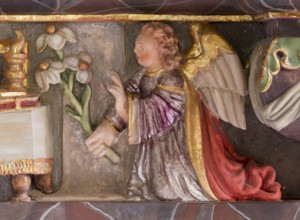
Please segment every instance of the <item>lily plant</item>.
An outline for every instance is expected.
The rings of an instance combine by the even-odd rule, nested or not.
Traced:
[[[89,67],[92,61],[92,58],[88,52],[83,51],[76,55],[67,57],[64,56],[63,48],[67,41],[71,43],[75,43],[78,41],[74,32],[70,29],[66,27],[58,29],[58,31],[54,25],[48,25],[46,29],[46,33],[39,36],[36,41],[36,45],[38,53],[42,53],[45,50],[47,46],[56,51],[57,59],[47,59],[41,62],[38,69],[35,74],[35,79],[37,84],[42,92],[45,92],[49,90],[51,84],[60,84],[64,92],[64,93],[71,103],[71,105],[66,105],[65,107],[67,114],[80,123],[86,136],[90,136],[93,132],[89,118],[89,104],[91,96],[91,88],[89,84],[92,78],[92,73]],[[110,147],[106,146],[106,157],[114,163],[120,159],[119,155],[114,152]],[[84,85],[84,88],[79,98],[73,92],[74,85],[77,82]]]

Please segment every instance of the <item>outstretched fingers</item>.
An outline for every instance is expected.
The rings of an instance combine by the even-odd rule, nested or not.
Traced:
[[[116,99],[123,95],[124,91],[123,92],[123,88],[121,88],[115,85],[111,85],[113,86],[108,86],[107,89]]]
[[[123,89],[123,85],[122,81],[120,77],[116,72],[112,71],[111,73],[112,75],[111,76],[111,80],[112,80],[114,84]]]

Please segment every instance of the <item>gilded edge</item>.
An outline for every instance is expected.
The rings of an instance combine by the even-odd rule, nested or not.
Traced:
[[[6,161],[0,161],[0,174],[1,176],[8,175],[31,174],[48,174],[52,172],[52,163],[53,163],[52,159],[48,158],[42,158],[40,159],[26,159],[22,160]]]
[[[157,83],[156,88],[164,90],[171,92],[178,93],[185,93],[185,90],[178,87],[170,86],[162,84],[158,84]]]
[[[268,57],[273,46],[277,43],[277,39],[273,39],[270,44],[266,49],[265,51],[266,51],[262,59],[261,68],[259,75],[258,88],[259,92],[262,93],[266,92],[270,87],[272,83],[273,77],[271,72],[269,71],[268,70],[266,75],[265,73],[265,69],[269,69],[266,67],[269,65],[268,62]],[[276,62],[279,62],[277,59]],[[277,71],[276,75],[278,73]]]
[[[139,108],[138,104],[135,99],[133,94],[128,94],[128,105],[129,109],[128,114],[128,143],[131,144],[136,144],[140,143],[140,138],[139,119]]]
[[[60,22],[71,21],[76,22],[76,21],[80,22],[103,21],[165,21],[163,20],[172,21],[200,21],[223,22],[240,22],[253,21],[253,16],[249,15],[182,15],[160,14],[105,14],[101,15],[77,14],[69,14],[67,15],[0,15],[0,22]]]
[[[185,81],[186,98],[185,113],[185,128],[186,140],[187,146],[191,161],[201,187],[208,196],[214,200],[218,200],[212,191],[209,185],[207,177],[205,168],[203,150],[202,137],[201,124],[201,120],[198,102],[199,102],[196,92],[189,84],[185,76],[184,75]]]
[[[256,15],[192,15],[152,14],[107,14],[99,15],[79,14],[57,15],[0,15],[0,22],[66,22],[68,21],[77,22],[108,21],[166,21],[196,21],[219,22],[243,22],[262,21],[280,18],[299,19],[300,17],[300,12],[269,12]]]
[[[29,66],[29,46],[28,42],[25,42],[24,52],[28,57],[23,65],[23,70],[26,74],[26,76],[22,83],[24,87],[28,89],[29,87],[28,82]]]
[[[133,132],[134,123],[133,118],[133,96],[132,94],[128,94],[128,141],[130,145],[133,141],[131,138],[133,136],[132,132]]]
[[[207,23],[197,22],[193,22],[190,26],[190,34],[193,40],[193,45],[190,50],[186,53],[185,58],[186,56],[186,61],[182,67],[182,70],[189,79],[195,77],[199,69],[207,69],[210,67],[212,60],[216,59],[219,54],[224,51],[230,53],[234,52],[233,48],[229,44],[224,38],[209,25]]]
[[[278,19],[299,19],[300,17],[300,12],[266,12],[268,13],[264,13],[256,15],[253,16],[253,21],[264,21]]]
[[[299,46],[300,38],[287,37],[285,38],[276,38],[271,41],[267,46],[265,50],[260,56],[262,60],[261,62],[261,66],[258,79],[258,91],[261,93],[267,92],[272,84],[273,76],[277,75],[281,70],[283,68],[287,70],[294,70],[300,68]],[[280,51],[282,54],[279,58],[278,54]]]
[[[69,22],[67,21],[76,22],[82,22],[105,21],[180,21],[196,21],[219,22],[243,22],[262,21],[275,19],[279,18],[300,19],[300,12],[269,12],[256,15],[192,15],[152,14],[104,14],[100,15],[80,14],[54,15],[0,15],[0,22]]]

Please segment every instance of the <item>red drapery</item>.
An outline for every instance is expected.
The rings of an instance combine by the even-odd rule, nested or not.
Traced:
[[[229,142],[221,127],[219,119],[212,115],[204,103],[200,101],[201,124],[203,147],[204,161],[207,178],[211,188],[216,197],[220,200],[234,201],[237,200],[280,200],[281,198],[280,183],[275,182],[276,172],[272,166],[258,166],[254,161],[250,160],[246,157],[239,156],[233,147]]]

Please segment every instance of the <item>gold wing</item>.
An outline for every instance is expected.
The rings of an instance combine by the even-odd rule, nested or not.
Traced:
[[[232,48],[221,35],[214,30],[206,23],[201,23],[192,23],[190,27],[191,35],[194,43],[191,49],[187,52],[185,64],[183,65],[182,70],[185,75],[196,90],[201,93],[206,104],[214,115],[231,124],[242,129],[246,129],[246,125],[244,111],[244,101],[243,96],[247,94],[246,87],[246,81],[243,68],[237,55]]]

